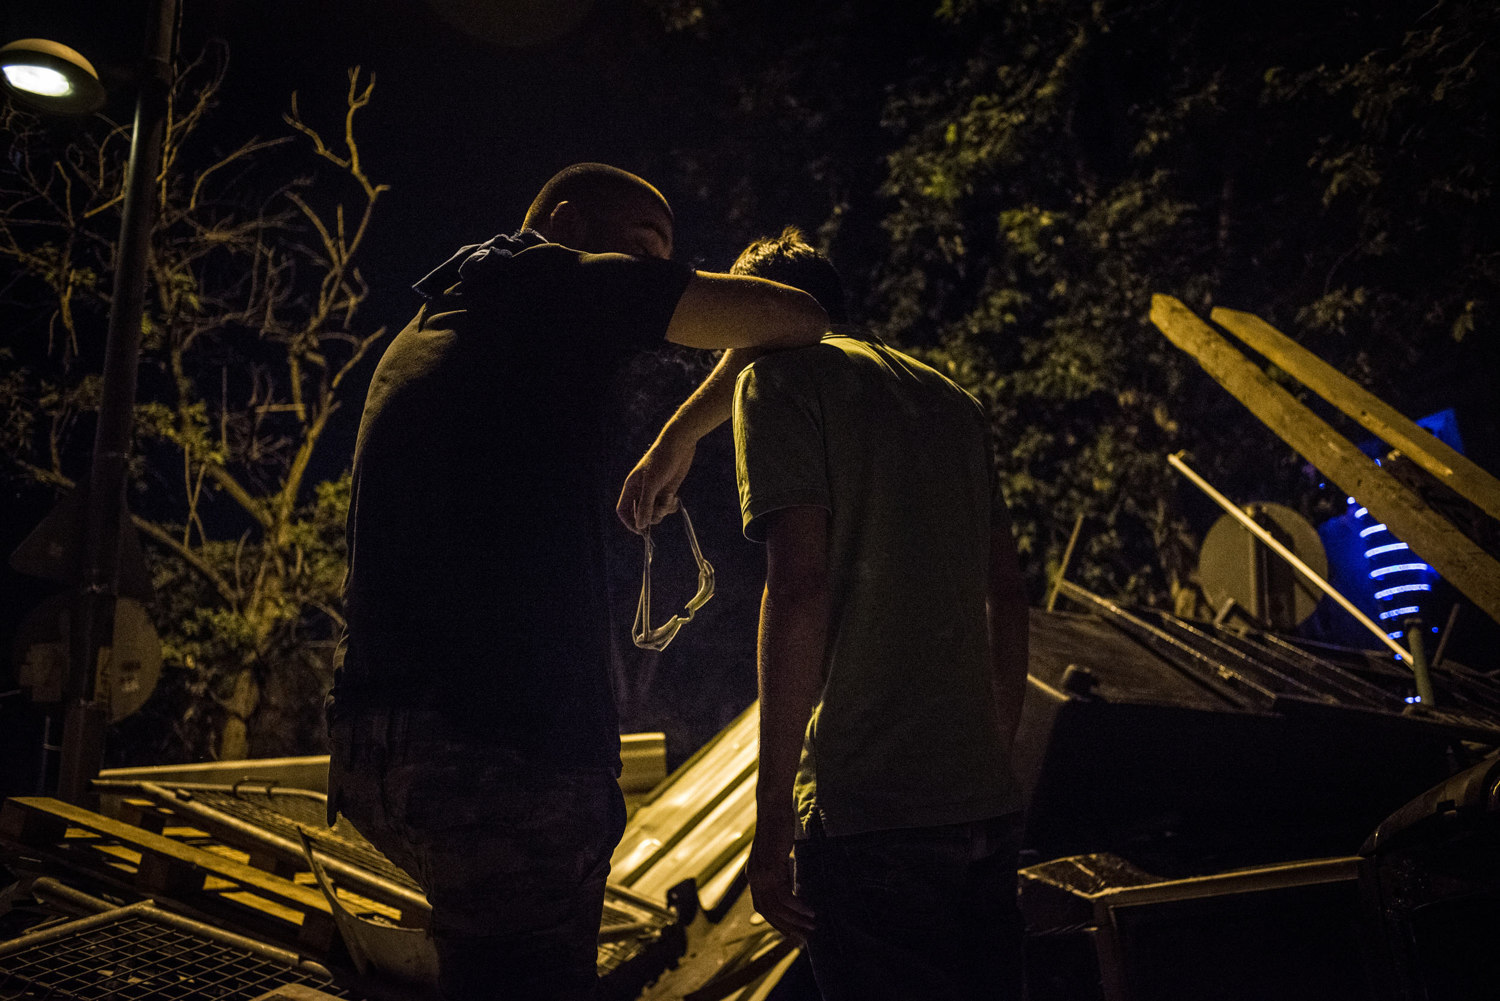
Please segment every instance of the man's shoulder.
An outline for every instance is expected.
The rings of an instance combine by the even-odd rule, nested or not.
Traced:
[[[755,360],[741,373],[740,380],[755,379],[765,384],[810,390],[815,387],[850,392],[879,385],[903,395],[948,401],[965,408],[980,408],[977,400],[950,377],[917,358],[874,337],[843,333],[827,334],[818,344],[766,354]]]
[[[906,392],[967,401],[977,406],[977,400],[951,377],[917,356],[894,346],[875,336],[833,335],[821,342],[838,350],[851,371],[859,372],[863,377],[900,384]]]
[[[586,278],[604,278],[615,275],[650,276],[659,275],[667,279],[680,279],[684,282],[693,275],[692,268],[684,262],[667,259],[618,253],[592,253],[576,250],[556,243],[546,243],[529,248],[515,255],[510,264],[518,275],[534,276],[539,274],[576,275]]]
[[[840,349],[826,338],[819,343],[769,352],[757,358],[743,369],[738,378],[741,384],[751,381],[789,386],[810,386],[848,364],[848,359]]]
[[[921,358],[878,341],[880,350],[890,357],[898,359],[907,372],[911,374],[919,391],[950,400],[963,409],[976,409],[982,413],[983,408],[977,399],[948,373],[940,370]]]
[[[685,269],[685,265],[620,254],[592,254],[555,243],[543,243],[503,256],[495,255],[494,263],[466,270],[455,297],[459,305],[471,308],[483,308],[515,299],[547,294],[556,287],[563,287],[573,282],[608,281],[612,276],[649,275],[659,271]]]

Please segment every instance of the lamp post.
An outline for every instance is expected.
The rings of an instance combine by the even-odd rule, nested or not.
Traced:
[[[98,109],[104,101],[104,90],[91,63],[74,49],[46,39],[22,39],[0,47],[0,69],[9,88],[22,100],[41,110],[64,114],[87,114]]]
[[[113,642],[114,611],[119,588],[122,527],[127,516],[125,490],[135,402],[149,244],[156,217],[155,183],[160,167],[172,73],[172,44],[178,0],[157,0],[150,6],[127,170],[102,377],[102,388],[82,525],[82,552],[77,599],[70,622],[68,675],[64,689],[65,717],[57,792],[62,799],[81,804],[90,797],[89,784],[101,768],[108,707],[95,686],[102,654]],[[23,100],[41,109],[75,113],[95,110],[102,102],[104,92],[86,59],[58,43],[34,39],[15,42],[0,49],[0,67],[10,88]]]

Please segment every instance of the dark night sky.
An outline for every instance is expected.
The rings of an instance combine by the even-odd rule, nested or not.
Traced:
[[[184,0],[179,58],[191,58],[211,36],[229,45],[229,71],[213,129],[226,147],[250,137],[288,134],[281,118],[293,90],[300,91],[304,119],[336,135],[341,127],[347,68],[358,65],[378,76],[374,99],[357,122],[363,158],[372,178],[392,188],[383,198],[360,266],[373,291],[364,308],[364,325],[399,329],[416,307],[409,285],[460,245],[515,228],[536,189],[559,168],[580,160],[602,160],[642,171],[631,150],[669,151],[673,138],[649,131],[655,109],[643,106],[644,81],[671,68],[625,43],[631,25],[654,14],[625,0],[576,0],[530,4],[578,21],[576,28],[555,41],[521,48],[493,40],[508,30],[488,16],[468,16],[473,34],[454,28],[468,6],[503,15],[508,4],[467,0]],[[128,122],[133,104],[131,76],[139,62],[147,7],[141,0],[14,0],[0,7],[0,39],[46,37],[71,45],[94,62],[110,94],[104,114]],[[679,215],[679,257],[726,265],[729,248],[712,245],[711,227],[681,193],[666,189]],[[18,621],[51,586],[26,579],[0,569],[0,634],[7,643]],[[351,453],[357,406],[352,406],[319,453],[333,476]],[[8,553],[45,512],[8,504],[0,544]],[[691,85],[683,81],[683,100],[692,100]]]
[[[293,89],[300,92],[307,121],[335,131],[341,118],[347,68],[356,64],[378,76],[372,105],[358,122],[364,159],[372,177],[392,187],[383,198],[361,268],[373,291],[364,309],[366,325],[399,328],[416,306],[408,285],[457,247],[514,227],[539,184],[562,166],[580,160],[604,160],[651,175],[651,163],[666,163],[676,139],[661,126],[671,110],[650,105],[651,95],[669,94],[684,104],[702,99],[691,80],[656,49],[632,44],[633,28],[651,24],[654,14],[634,0],[183,0],[181,55],[191,57],[210,36],[227,41],[231,62],[216,127],[226,146],[248,137],[286,134],[281,118]],[[129,77],[140,56],[144,0],[10,0],[0,6],[0,40],[39,35],[70,44],[93,59],[112,95],[106,111],[114,120],[128,120],[132,98]],[[668,185],[664,190],[678,212],[678,256],[711,268],[726,265],[734,249],[717,232],[711,208]],[[579,23],[554,41],[523,47],[499,43],[491,14],[524,7],[542,8]],[[34,602],[34,588],[4,571],[0,603],[0,635]],[[761,191],[766,230],[791,220],[816,226],[820,219],[800,219],[780,191]],[[5,516],[0,543],[8,552],[42,512]],[[352,406],[341,429],[325,450],[325,462],[342,463],[352,447]],[[902,0],[900,11],[932,10],[929,0]]]
[[[673,137],[650,135],[650,121],[657,110],[643,104],[647,76],[672,71],[626,41],[631,20],[654,17],[638,3],[610,0],[510,4],[469,0],[333,0],[184,0],[180,51],[189,58],[209,36],[228,41],[231,62],[217,125],[226,140],[285,133],[280,117],[293,90],[300,92],[306,118],[337,127],[348,66],[377,73],[376,95],[357,126],[370,174],[393,188],[383,201],[365,269],[380,297],[420,276],[428,262],[448,255],[454,243],[481,239],[517,223],[532,194],[555,170],[577,160],[598,159],[637,169],[629,150],[669,150]],[[140,0],[105,4],[95,0],[14,0],[0,16],[0,37],[43,36],[70,43],[94,61],[112,92],[107,113],[123,121],[131,109],[127,76],[138,54],[145,6]],[[505,23],[508,8],[541,7],[578,26],[555,41],[519,48],[494,40],[525,34],[525,23]],[[680,211],[681,247],[688,257],[723,251],[705,246],[693,236],[702,229],[686,199],[667,189]],[[682,81],[683,98],[691,100],[691,82]]]

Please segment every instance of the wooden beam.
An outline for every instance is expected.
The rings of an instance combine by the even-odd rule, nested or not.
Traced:
[[[12,797],[0,805],[0,837],[44,853],[67,847],[66,831],[80,829],[113,841],[140,855],[134,878],[116,871],[115,878],[148,895],[162,893],[199,907],[209,903],[207,898],[218,895],[271,915],[298,928],[295,936],[299,943],[326,950],[336,934],[329,905],[318,890],[261,871],[241,863],[55,799],[38,797]],[[223,883],[241,888],[246,893],[222,893]],[[109,864],[101,858],[92,871]]]
[[[1206,371],[1272,431],[1349,494],[1357,497],[1375,516],[1490,617],[1500,623],[1500,564],[1430,509],[1423,502],[1265,374],[1215,330],[1172,296],[1154,295],[1149,319],[1176,345],[1194,357]]]
[[[1376,436],[1401,452],[1439,480],[1492,517],[1500,520],[1500,481],[1480,467],[1254,314],[1217,307],[1210,315],[1212,319]]]

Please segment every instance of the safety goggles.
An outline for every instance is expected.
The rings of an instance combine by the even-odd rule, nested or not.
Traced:
[[[664,650],[684,624],[691,621],[695,613],[714,595],[714,569],[702,554],[691,521],[685,508],[679,504],[679,510],[682,515],[687,539],[698,569],[698,588],[696,593],[687,603],[683,613],[674,616],[661,626],[652,628],[650,622],[651,569],[655,547],[649,526],[643,533],[644,551],[642,587],[632,630],[632,640],[638,648],[660,651]]]

